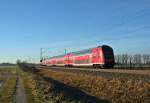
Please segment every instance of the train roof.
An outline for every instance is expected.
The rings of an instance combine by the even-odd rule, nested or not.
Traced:
[[[84,54],[89,53],[91,53],[93,48],[95,48],[99,47],[99,48],[104,47],[108,47],[112,48],[110,46],[106,45],[101,45],[103,46],[99,46],[91,48],[81,50],[73,52],[67,53],[68,54],[72,54],[72,53],[76,55]],[[66,54],[62,55],[54,56],[47,59],[56,58],[64,57]]]
[[[93,48],[88,48],[90,49],[85,49],[74,52],[70,52],[77,55],[83,54],[90,53],[91,53]]]

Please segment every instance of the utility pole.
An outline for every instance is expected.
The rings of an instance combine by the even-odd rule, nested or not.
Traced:
[[[41,61],[46,57],[42,54],[46,53],[47,50],[51,48],[40,48],[40,61]],[[43,58],[43,56],[44,56],[44,57]]]
[[[65,47],[65,56],[67,53],[67,49]]]
[[[42,49],[44,48],[40,48],[40,60],[41,62],[43,58],[43,54],[42,51],[43,53]]]
[[[69,55],[67,55],[67,63],[69,66]],[[65,47],[65,56],[67,53],[67,49]]]

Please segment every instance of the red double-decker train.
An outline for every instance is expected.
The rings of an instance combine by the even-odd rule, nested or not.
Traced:
[[[101,45],[103,46],[93,47],[95,48],[86,49],[74,52],[68,53],[64,55],[55,56],[50,58],[44,59],[41,61],[42,65],[53,66],[89,66],[105,68],[110,68],[114,66],[115,62],[114,58],[114,54],[113,50],[110,46],[106,45]]]

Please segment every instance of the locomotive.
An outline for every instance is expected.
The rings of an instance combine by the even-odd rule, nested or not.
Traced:
[[[82,50],[74,52],[69,53],[62,55],[55,56],[41,60],[41,64],[43,65],[50,66],[81,66],[79,67],[84,66],[90,66],[104,68],[110,68],[114,66],[115,62],[114,57],[114,53],[112,47],[111,47],[107,45],[103,45],[101,46],[100,46],[92,48]]]

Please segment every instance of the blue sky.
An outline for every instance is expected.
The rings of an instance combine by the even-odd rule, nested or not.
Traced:
[[[44,55],[50,55],[59,54],[64,52],[64,48],[67,48],[67,52],[86,48],[93,47],[104,44],[108,44],[114,48],[115,54],[120,53],[149,53],[150,51],[150,14],[150,0],[87,0],[0,0],[0,52],[0,62],[14,62],[17,60],[15,59],[28,60],[30,57],[32,61],[38,61],[39,57],[39,50],[42,46],[42,48],[50,48]]]

